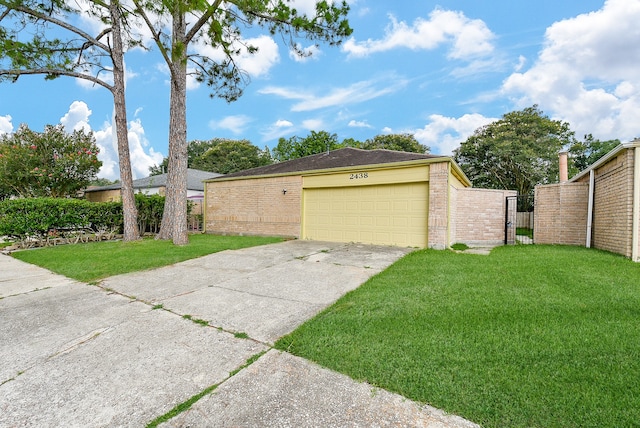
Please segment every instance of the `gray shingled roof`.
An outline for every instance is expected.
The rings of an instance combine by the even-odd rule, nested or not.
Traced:
[[[221,176],[223,175],[221,174],[193,169],[187,169],[187,189],[194,190],[204,191],[204,186],[203,181],[209,179]],[[166,187],[167,173],[134,180],[133,181],[133,189],[142,189],[156,187]],[[90,189],[87,189],[86,192],[92,192],[110,190],[117,190],[121,188],[121,183],[118,182],[114,184]]]
[[[391,163],[415,160],[439,158],[443,156],[427,154],[394,151],[381,149],[375,150],[366,150],[354,148],[345,148],[337,150],[254,168],[225,175],[224,178],[247,177],[267,175],[273,175],[318,170],[355,166],[359,166]]]

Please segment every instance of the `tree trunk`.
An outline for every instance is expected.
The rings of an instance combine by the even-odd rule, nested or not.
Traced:
[[[185,15],[177,7],[173,15],[171,79],[170,102],[169,147],[168,173],[167,178],[165,207],[158,239],[171,239],[175,245],[185,245],[189,243],[187,229],[187,134],[186,111],[186,82],[187,76],[185,35],[186,37],[186,26]]]
[[[130,158],[126,113],[125,92],[124,58],[121,29],[121,23],[122,17],[118,0],[111,0],[110,7],[113,42],[111,53],[113,64],[113,73],[114,83],[113,87],[114,109],[114,122],[118,151],[124,226],[123,241],[132,241],[140,239],[137,223],[137,212],[133,187],[133,182]]]

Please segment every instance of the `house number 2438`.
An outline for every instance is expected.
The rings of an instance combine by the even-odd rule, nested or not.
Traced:
[[[350,180],[359,179],[364,179],[368,178],[368,173],[366,172],[360,172],[358,173],[351,173],[350,176]]]

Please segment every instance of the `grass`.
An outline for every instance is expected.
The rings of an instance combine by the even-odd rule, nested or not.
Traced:
[[[640,266],[616,255],[582,248],[537,245],[498,247],[488,256],[429,250],[412,253],[343,298],[289,335],[278,341],[275,346],[353,377],[456,414],[487,427],[590,427],[637,426],[640,416]]]
[[[464,251],[470,248],[469,247],[467,244],[461,243],[456,243],[452,245],[451,248],[456,251]]]
[[[196,324],[203,326],[207,326],[209,325],[208,321],[207,321],[203,319],[194,318],[190,315],[187,314],[182,316],[183,319],[189,320],[195,323]]]
[[[532,239],[533,239],[533,229],[529,228],[516,228],[516,235],[519,236],[526,236]]]
[[[283,241],[279,238],[242,236],[223,236],[204,234],[196,234],[189,237],[190,243],[185,246],[174,246],[172,242],[149,239],[126,243],[118,241],[100,242],[49,247],[11,253],[13,257],[48,269],[52,271],[83,282],[91,282],[114,275],[150,269],[168,265],[228,249],[236,249]]]
[[[199,393],[191,397],[187,400],[177,405],[167,413],[158,417],[146,425],[146,428],[154,428],[172,419],[178,415],[190,409],[194,404],[207,395],[213,392],[220,384],[216,384],[208,387]],[[242,365],[230,373],[228,377],[233,377],[243,369],[249,366],[259,359],[259,358],[267,352],[263,351],[252,356]]]

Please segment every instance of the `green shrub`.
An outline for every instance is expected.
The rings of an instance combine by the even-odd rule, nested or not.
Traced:
[[[158,195],[146,195],[139,193],[135,195],[136,205],[138,213],[138,228],[141,234],[146,232],[155,233],[159,231],[164,210],[165,197]]]
[[[56,198],[24,198],[20,199],[0,201],[0,236],[5,236],[22,241],[29,238],[36,239],[42,239],[62,231],[76,230],[103,231],[119,231],[122,226],[122,207],[120,203],[107,202],[101,203],[92,203],[84,200]]]

